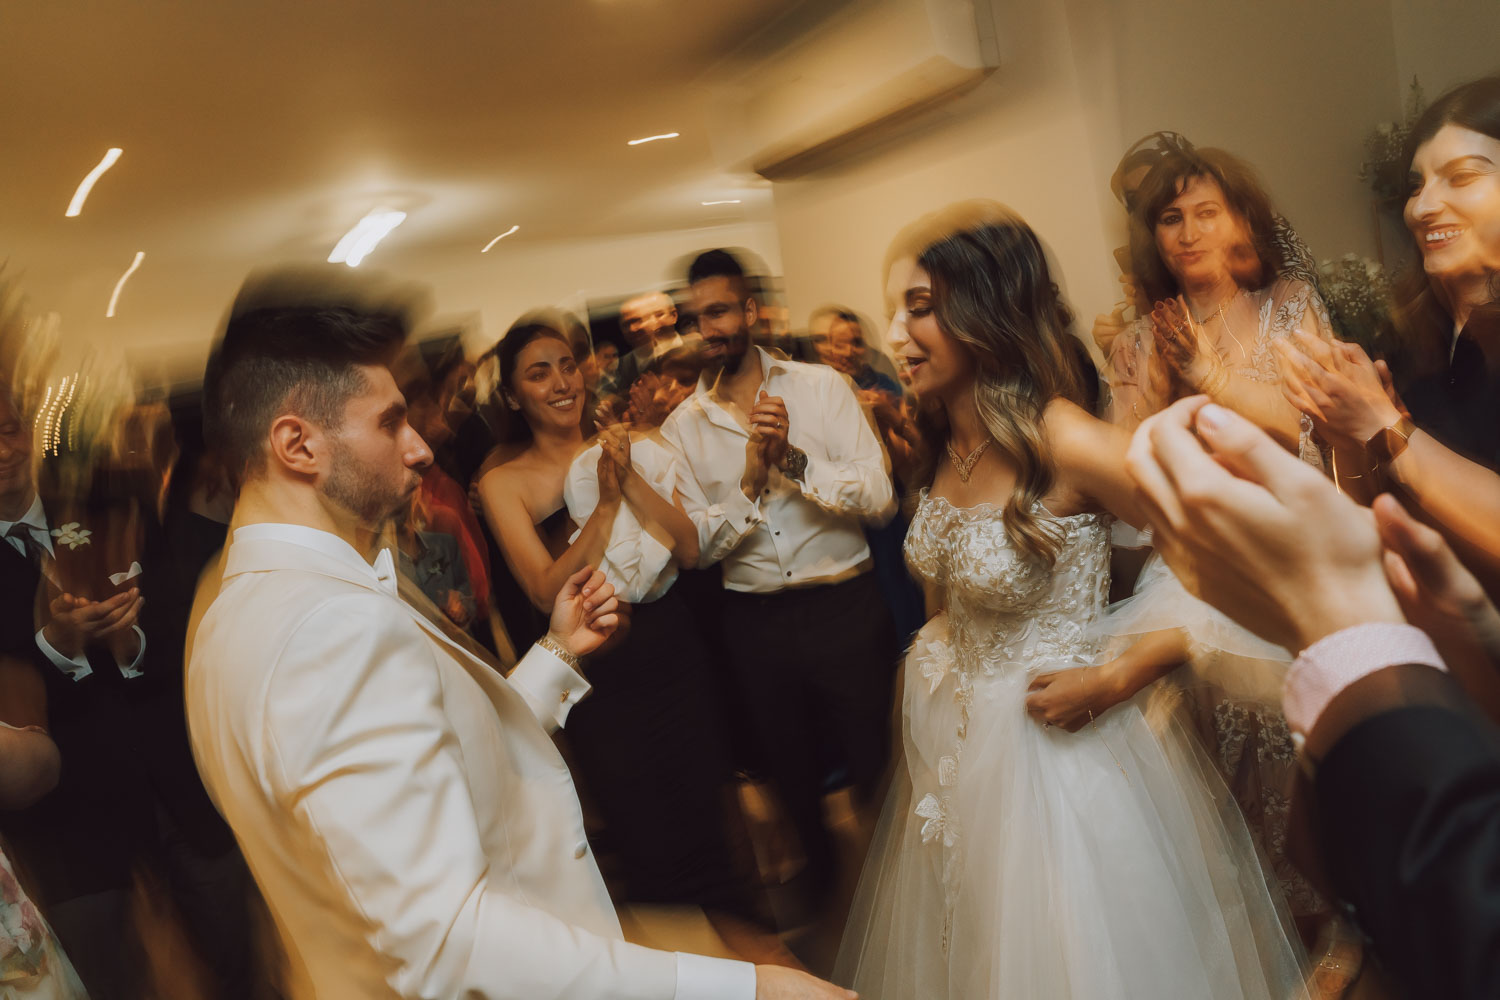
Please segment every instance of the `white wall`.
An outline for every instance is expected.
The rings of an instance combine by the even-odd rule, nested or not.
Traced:
[[[1196,144],[1218,146],[1244,158],[1258,170],[1278,209],[1289,218],[1320,259],[1352,251],[1373,255],[1375,236],[1369,189],[1356,177],[1364,157],[1363,140],[1376,124],[1394,117],[1392,93],[1398,67],[1389,0],[1259,0],[1251,5],[1213,0],[1187,7],[1178,0],[1117,0],[1115,23],[1121,127],[1127,143],[1159,128],[1181,132]]]
[[[1115,300],[1117,272],[1109,250],[1124,241],[1124,215],[1107,190],[1108,177],[1127,145],[1159,128],[1181,132],[1198,144],[1224,147],[1257,167],[1278,209],[1288,216],[1321,259],[1353,251],[1373,256],[1376,236],[1369,191],[1358,178],[1365,136],[1377,123],[1396,117],[1399,65],[1422,58],[1439,59],[1440,37],[1466,32],[1462,21],[1427,25],[1427,39],[1398,43],[1391,4],[1415,8],[1426,0],[1263,0],[1251,5],[1212,0],[1189,6],[1178,0],[1028,0],[994,5],[1004,54],[1000,70],[975,91],[847,161],[772,187],[795,323],[823,301],[844,301],[872,315],[881,312],[878,266],[892,234],[920,213],[961,198],[983,196],[1007,202],[1028,219],[1052,252],[1081,327]],[[1490,0],[1444,0],[1445,4],[1488,8],[1483,24],[1500,18],[1500,5]],[[1478,32],[1490,46],[1500,30]]]
[[[793,323],[801,326],[813,308],[833,300],[875,317],[883,315],[880,264],[891,239],[902,226],[926,212],[963,198],[983,197],[1003,201],[1026,218],[1052,252],[1059,282],[1079,311],[1111,299],[1115,284],[1097,178],[1090,115],[1077,89],[1067,14],[1059,5],[1040,2],[995,4],[1002,53],[1000,68],[975,90],[838,166],[821,169],[794,180],[775,182],[772,188]]]
[[[1397,76],[1396,106],[1404,106],[1407,85],[1417,76],[1429,101],[1453,86],[1484,75],[1500,73],[1500,4],[1492,0],[1390,0],[1396,48]]]

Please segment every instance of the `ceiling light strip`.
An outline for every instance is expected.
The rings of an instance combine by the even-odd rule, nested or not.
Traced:
[[[376,210],[369,213],[343,236],[327,259],[331,263],[343,263],[350,267],[357,267],[368,254],[392,231],[404,221],[406,213],[399,211]]]
[[[110,148],[101,160],[85,177],[76,190],[66,212],[65,217],[76,217],[80,214],[84,204],[95,183],[119,158],[123,150],[119,148]]]
[[[138,251],[130,265],[119,279],[110,298],[105,318],[111,318],[115,316],[117,303],[124,286],[133,273],[139,268],[144,256],[144,251]]]
[[[681,133],[675,132],[667,133],[649,136],[628,141],[626,145],[635,146],[659,140],[670,139],[679,137]]]
[[[481,253],[486,253],[501,240],[518,231],[519,224],[512,226],[509,230],[497,236],[488,243],[481,251]]]

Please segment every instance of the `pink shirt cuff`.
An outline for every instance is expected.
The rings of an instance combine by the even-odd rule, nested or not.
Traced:
[[[1303,650],[1287,672],[1283,692],[1283,708],[1289,727],[1296,736],[1304,737],[1311,732],[1320,716],[1336,695],[1361,678],[1391,666],[1413,664],[1429,666],[1446,672],[1446,667],[1430,639],[1422,630],[1408,624],[1372,623],[1347,628],[1327,636]]]

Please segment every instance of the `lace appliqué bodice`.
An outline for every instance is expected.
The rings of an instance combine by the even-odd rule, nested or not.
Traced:
[[[963,509],[924,492],[906,538],[905,553],[910,570],[940,592],[960,670],[987,674],[1010,667],[1020,669],[1034,661],[1089,663],[1098,651],[1094,628],[1106,604],[1109,584],[1109,537],[1105,515],[1083,514],[1058,519],[1039,512],[1062,540],[1053,566],[1017,551],[1006,534],[1000,508],[992,504]]]
[[[919,697],[953,700],[951,732],[908,733],[920,745],[910,764],[923,843],[940,847],[943,853],[942,876],[947,906],[942,935],[945,953],[951,936],[953,907],[962,870],[963,844],[951,797],[960,778],[964,746],[971,728],[976,685],[1038,670],[1050,670],[1091,664],[1100,651],[1096,627],[1107,600],[1109,581],[1109,517],[1095,513],[1053,518],[1043,509],[1037,511],[1061,538],[1057,556],[1052,566],[1018,551],[1005,532],[1002,509],[994,504],[962,509],[924,491],[906,537],[905,554],[910,570],[940,594],[944,612],[920,632],[908,662],[908,686],[918,684]],[[918,759],[929,763],[919,774]]]

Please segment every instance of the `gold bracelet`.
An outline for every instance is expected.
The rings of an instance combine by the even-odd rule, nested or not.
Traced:
[[[1228,367],[1221,364],[1213,369],[1200,385],[1198,391],[1215,399],[1228,384],[1230,377]]]
[[[554,638],[551,634],[546,633],[536,641],[536,645],[552,653],[571,667],[574,671],[581,672],[581,662],[579,657],[567,649],[562,642]]]

